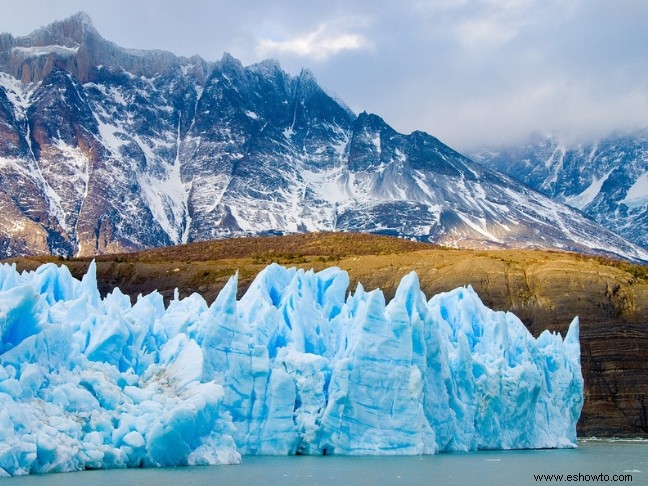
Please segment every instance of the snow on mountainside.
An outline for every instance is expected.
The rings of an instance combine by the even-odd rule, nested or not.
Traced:
[[[358,116],[325,93],[308,70],[291,77],[273,60],[246,67],[227,54],[218,62],[178,57],[166,52],[125,50],[101,38],[86,15],[80,14],[20,38],[0,34],[0,209],[0,256],[41,253],[84,255],[122,251],[230,236],[328,230],[376,232],[464,247],[540,247],[613,254],[648,261],[648,252],[605,230],[582,215],[456,153],[435,138],[419,131],[406,136],[393,130],[380,117],[364,113]]]
[[[496,151],[483,151],[473,157],[490,168],[505,172],[555,200],[569,205],[582,211],[607,228],[648,249],[648,129],[632,133],[613,135],[596,141],[569,147],[562,143],[559,136],[537,137],[524,146],[503,148]]]

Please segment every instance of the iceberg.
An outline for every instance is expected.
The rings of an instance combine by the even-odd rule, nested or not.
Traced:
[[[438,452],[495,449],[576,447],[576,425],[583,403],[578,317],[572,322],[565,338],[545,330],[536,340],[514,314],[488,309],[470,286],[426,298],[414,272],[404,277],[389,304],[380,290],[366,291],[360,284],[350,293],[348,274],[336,267],[317,272],[271,265],[261,271],[244,295],[237,300],[237,275],[233,276],[210,306],[197,293],[180,300],[178,292],[167,307],[158,292],[138,297],[135,303],[117,289],[100,298],[94,261],[82,281],[74,279],[66,267],[46,264],[31,272],[17,273],[15,265],[0,265],[0,476],[106,468],[230,464],[240,463],[242,455],[331,454],[433,454]]]

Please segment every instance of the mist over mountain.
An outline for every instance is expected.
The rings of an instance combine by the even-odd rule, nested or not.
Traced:
[[[291,77],[273,60],[246,67],[227,53],[218,61],[179,57],[167,52],[123,49],[101,37],[87,15],[81,13],[22,37],[0,34],[0,257],[23,254],[88,255],[125,251],[240,235],[278,234],[326,230],[371,232],[470,248],[503,247],[551,248],[617,255],[647,261],[648,252],[605,229],[578,211],[543,196],[503,174],[473,162],[424,132],[398,133],[376,114],[355,113],[323,91],[309,70]]]
[[[559,135],[537,136],[527,143],[492,151],[483,151],[474,155],[474,159],[489,167],[507,173],[549,197],[582,211],[607,228],[648,249],[648,129],[625,133],[620,133],[596,139],[587,143],[566,144]]]

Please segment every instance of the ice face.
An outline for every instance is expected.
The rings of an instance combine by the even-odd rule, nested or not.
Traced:
[[[534,339],[514,314],[488,310],[469,286],[425,300],[415,273],[405,276],[388,305],[379,289],[367,293],[360,284],[348,297],[349,276],[335,267],[317,273],[271,265],[260,273],[240,301],[236,299],[237,277],[233,276],[210,307],[197,293],[182,300],[176,296],[167,308],[157,291],[137,299],[135,305],[117,289],[102,299],[98,293],[94,263],[81,282],[73,278],[66,267],[46,264],[34,272],[17,273],[15,266],[0,265],[0,475],[9,475],[117,467],[199,465],[239,463],[242,454],[418,454],[486,449],[576,447],[576,426],[583,400],[577,317],[565,338],[546,332]]]

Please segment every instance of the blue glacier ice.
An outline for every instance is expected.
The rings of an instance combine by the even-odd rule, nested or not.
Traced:
[[[490,449],[576,447],[576,427],[583,401],[578,318],[574,319],[564,340],[558,334],[543,332],[536,340],[513,314],[493,311],[485,306],[469,286],[426,299],[414,272],[404,277],[389,304],[380,290],[365,291],[361,285],[350,293],[348,274],[336,267],[317,272],[271,265],[261,272],[241,299],[237,301],[237,276],[233,276],[210,306],[197,293],[181,300],[177,294],[166,308],[159,292],[139,297],[134,304],[117,289],[102,299],[98,293],[94,262],[81,282],[73,278],[66,267],[47,263],[33,272],[17,273],[15,266],[0,265],[0,476],[121,467],[235,464],[246,454],[423,454]]]

